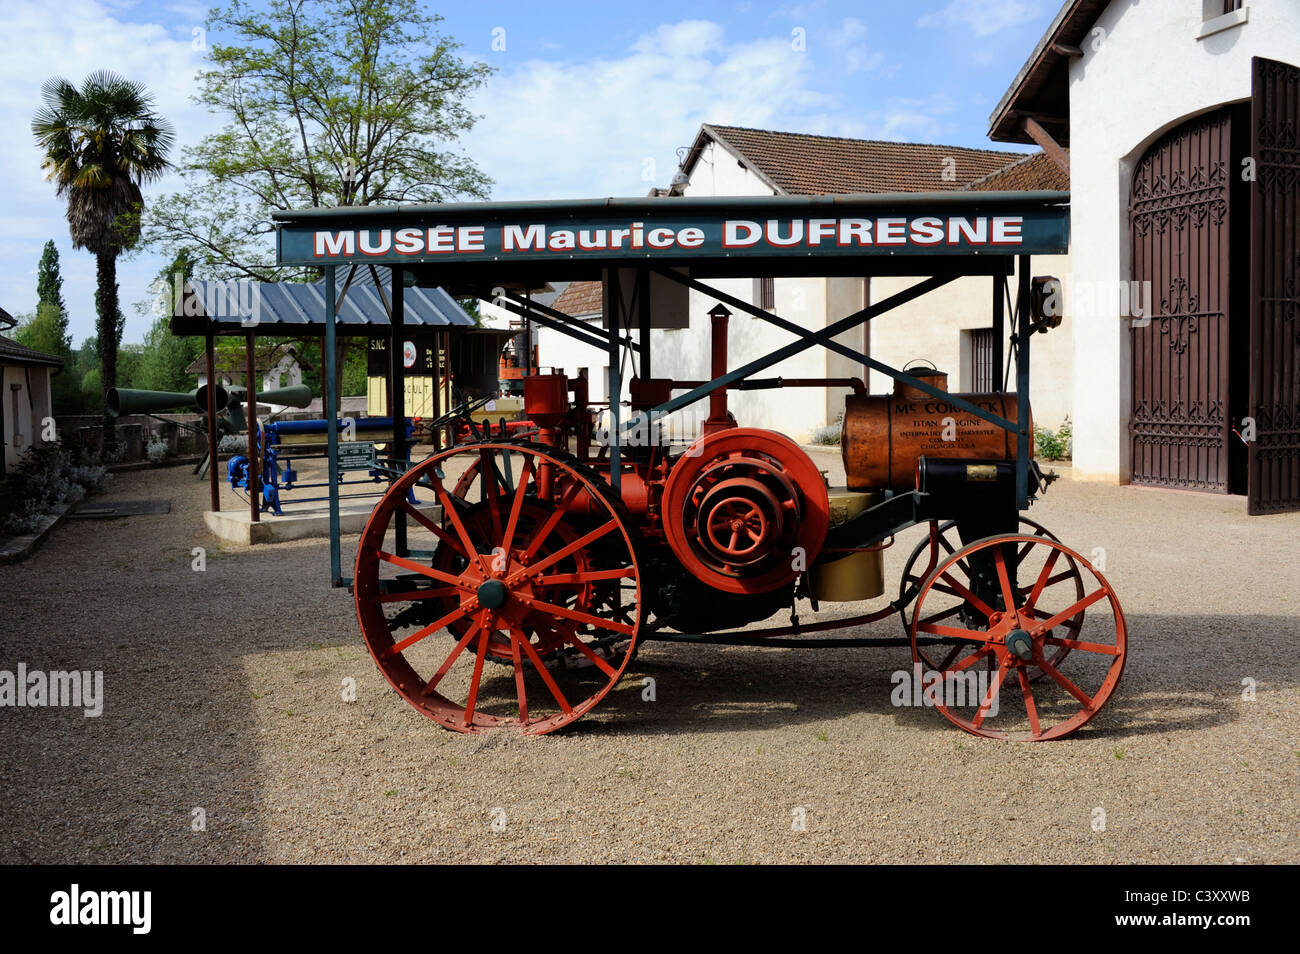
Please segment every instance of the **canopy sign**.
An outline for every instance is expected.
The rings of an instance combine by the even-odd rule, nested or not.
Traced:
[[[283,264],[318,265],[350,263],[408,264],[434,262],[617,260],[631,261],[770,257],[930,255],[941,254],[1036,254],[1064,252],[1068,241],[1068,211],[1063,207],[963,210],[964,214],[908,208],[907,214],[764,216],[762,199],[741,214],[684,215],[674,200],[662,200],[664,215],[547,215],[544,209],[516,218],[419,217],[397,208],[390,215],[332,222],[326,217],[306,217],[278,225],[278,261]]]

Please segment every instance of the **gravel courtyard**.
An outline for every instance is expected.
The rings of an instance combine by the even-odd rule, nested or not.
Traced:
[[[330,589],[324,540],[248,548],[219,544],[201,526],[207,487],[181,468],[118,475],[106,499],[170,498],[171,514],[65,523],[27,563],[1,568],[0,668],[103,670],[103,717],[86,719],[80,709],[4,708],[0,715],[0,862],[839,862],[1292,862],[1300,853],[1300,515],[1247,518],[1244,499],[1058,481],[1030,514],[1087,557],[1100,547],[1130,623],[1130,650],[1124,680],[1102,715],[1069,740],[1031,745],[989,742],[960,732],[934,710],[890,705],[890,672],[910,665],[906,648],[807,651],[646,644],[620,685],[593,713],[561,733],[542,738],[461,736],[439,729],[394,696],[365,652],[347,591]],[[887,554],[886,585],[891,591],[916,536],[908,536]],[[885,636],[902,632],[893,619],[863,633]],[[206,571],[191,569],[193,547],[206,547]],[[656,679],[656,701],[641,700],[644,677]],[[346,677],[356,679],[356,702],[342,700]],[[202,809],[207,829],[193,831],[194,809]],[[1256,682],[1255,699],[1242,698],[1246,679]]]

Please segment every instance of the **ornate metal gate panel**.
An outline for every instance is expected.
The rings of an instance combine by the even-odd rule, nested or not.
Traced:
[[[1150,282],[1150,318],[1131,322],[1132,408],[1130,427],[1133,483],[1219,492],[1228,492],[1228,442],[1230,431],[1228,400],[1228,346],[1231,131],[1231,113],[1224,109],[1194,118],[1161,137],[1150,147],[1135,171],[1129,206],[1133,282]]]
[[[1251,319],[1250,410],[1256,426],[1256,439],[1250,443],[1248,505],[1250,514],[1300,510],[1300,68],[1256,57],[1253,61],[1251,153],[1257,168],[1251,191]]]

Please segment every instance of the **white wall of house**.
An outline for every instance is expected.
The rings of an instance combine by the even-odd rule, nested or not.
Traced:
[[[1127,205],[1134,168],[1153,139],[1190,117],[1251,95],[1251,58],[1256,55],[1300,65],[1300,0],[1249,0],[1242,15],[1222,21],[1228,28],[1206,35],[1205,10],[1209,0],[1114,0],[1099,18],[1090,38],[1083,43],[1084,55],[1070,64],[1070,89],[1073,275],[1076,288],[1085,282],[1102,291],[1130,278]],[[1074,379],[1075,435],[1074,477],[1126,483],[1131,473],[1127,426],[1131,407],[1129,342],[1126,323],[1115,313],[1076,315],[1073,324],[1076,365],[1088,371]]]
[[[992,326],[992,278],[962,278],[871,321],[871,356],[900,369],[917,358],[929,362],[949,374],[948,390],[961,393],[973,388],[973,369],[971,331]],[[1072,411],[1074,369],[1071,314],[1067,310],[1060,327],[1033,337],[1030,348],[1031,406],[1035,425],[1056,429]],[[1069,255],[1042,255],[1031,258],[1032,275],[1054,275],[1064,282],[1067,306],[1071,299]],[[871,279],[871,301],[878,302],[918,282],[918,278],[878,277]],[[880,372],[871,372],[870,389],[877,394],[893,389],[893,380]],[[1004,370],[1012,368],[1008,390],[1015,390],[1014,364],[1009,345],[1004,341]],[[1013,300],[1017,289],[1014,275],[1007,280]],[[1007,332],[1011,330],[1011,308],[1004,309]]]
[[[52,417],[50,369],[43,367],[28,368],[5,366],[0,371],[0,398],[3,402],[5,461],[6,468],[11,468],[19,463],[24,454],[35,444],[42,442],[45,419]]]

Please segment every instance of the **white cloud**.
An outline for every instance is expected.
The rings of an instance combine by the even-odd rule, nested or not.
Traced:
[[[971,30],[976,36],[989,36],[1011,26],[1030,20],[1037,21],[1051,0],[953,0],[939,11],[928,13],[917,21],[918,28],[937,27]]]
[[[666,185],[675,166],[674,148],[689,145],[702,122],[803,129],[821,112],[836,107],[835,99],[809,88],[813,66],[807,53],[795,51],[786,36],[730,44],[721,25],[695,20],[660,26],[634,40],[625,56],[577,63],[534,59],[494,75],[472,106],[484,118],[467,141],[468,152],[496,182],[493,197],[505,199],[645,194],[652,185]],[[653,178],[648,181],[641,177],[653,159]]]
[[[35,269],[45,240],[53,238],[59,249],[74,343],[94,334],[95,261],[87,251],[72,249],[64,216],[66,207],[40,169],[41,157],[30,132],[31,117],[40,104],[40,86],[47,78],[59,74],[78,84],[93,69],[111,69],[144,84],[153,92],[158,110],[177,127],[180,145],[192,143],[215,126],[213,118],[189,100],[202,53],[192,48],[189,17],[173,26],[117,18],[131,5],[90,0],[61,0],[54,17],[49,2],[9,1],[5,13],[6,51],[0,62],[0,128],[8,147],[0,153],[0,181],[6,182],[6,201],[0,215],[0,263],[0,305],[15,315],[35,310]],[[141,340],[147,326],[134,307],[161,266],[156,257],[146,254],[119,260],[118,275],[128,340]],[[147,190],[146,196],[162,194],[170,184],[164,182]]]

